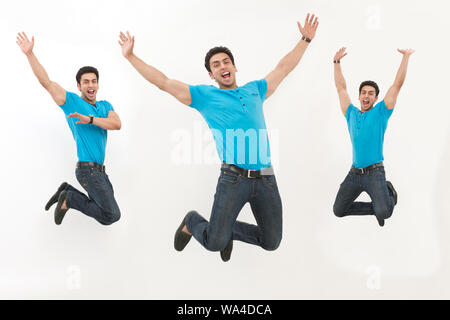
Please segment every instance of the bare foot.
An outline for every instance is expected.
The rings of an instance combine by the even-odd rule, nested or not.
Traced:
[[[67,210],[68,209],[66,205],[66,201],[64,201],[61,207],[62,210]]]
[[[186,225],[185,225],[182,230],[184,232],[188,234],[188,235],[192,235],[187,229]]]

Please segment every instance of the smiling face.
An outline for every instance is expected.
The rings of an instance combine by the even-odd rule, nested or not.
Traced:
[[[211,79],[215,80],[218,84],[220,89],[233,89],[237,88],[235,75],[237,70],[233,63],[231,59],[226,53],[221,52],[216,54],[211,57],[209,63],[211,71],[209,73]]]
[[[359,98],[361,106],[361,112],[365,112],[370,110],[374,105],[378,98],[376,95],[376,89],[373,87],[367,85],[362,87],[360,93]]]
[[[98,91],[99,86],[98,85],[98,81],[97,77],[95,73],[86,73],[81,76],[80,83],[77,84],[78,88],[79,89],[81,93],[81,97],[87,102],[91,104],[95,104],[96,102],[96,95]]]

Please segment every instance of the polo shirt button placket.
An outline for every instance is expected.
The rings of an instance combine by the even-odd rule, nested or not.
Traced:
[[[243,97],[242,96],[239,97],[241,101],[242,103]],[[244,102],[242,105],[245,110],[245,108],[246,104],[245,106]],[[237,93],[239,93],[239,90],[236,90]]]

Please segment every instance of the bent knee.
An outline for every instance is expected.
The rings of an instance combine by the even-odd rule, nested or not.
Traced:
[[[228,245],[229,239],[225,237],[217,236],[213,237],[208,237],[208,240],[206,244],[206,248],[210,251],[220,251],[224,249]]]
[[[111,225],[119,221],[121,217],[121,215],[120,211],[116,211],[118,212],[109,213],[105,214],[105,218],[103,219],[102,224],[107,225]]]
[[[261,246],[264,250],[270,251],[274,251],[278,249],[280,245],[282,239],[281,234],[280,236],[276,236],[269,240],[264,241]]]
[[[345,210],[335,205],[333,207],[333,212],[336,217],[340,218],[345,217]]]

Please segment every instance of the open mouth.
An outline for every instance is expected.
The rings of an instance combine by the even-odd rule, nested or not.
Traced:
[[[89,90],[87,91],[88,95],[93,96],[95,95],[95,90]]]
[[[370,103],[368,100],[363,100],[362,103],[363,101],[363,106],[366,107],[368,107]]]
[[[230,79],[231,75],[230,72],[226,72],[222,74],[223,79],[227,80]]]

